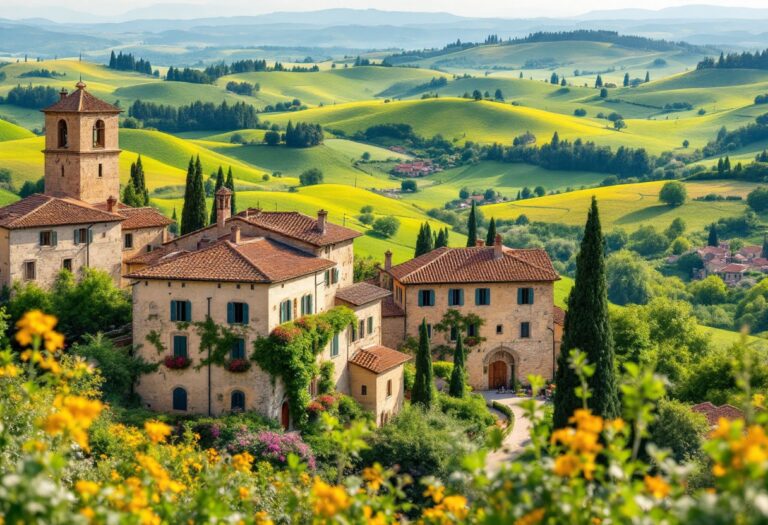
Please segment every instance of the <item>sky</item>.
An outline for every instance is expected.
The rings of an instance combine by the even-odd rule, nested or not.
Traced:
[[[391,11],[433,11],[448,12],[465,16],[495,16],[509,18],[527,18],[539,16],[549,16],[562,17],[579,15],[592,10],[631,8],[657,9],[694,3],[709,3],[723,6],[768,8],[767,0],[720,0],[712,2],[661,0],[573,0],[487,0],[480,2],[465,0],[424,0],[417,2],[410,0],[292,0],[269,1],[259,0],[24,0],[0,0],[0,16],[10,16],[14,5],[23,6],[25,14],[32,8],[54,6],[102,16],[113,16],[158,4],[164,4],[164,13],[172,12],[168,4],[193,4],[198,6],[195,16],[218,16],[252,15],[280,11],[308,11],[327,8],[344,7],[361,9],[373,8]],[[56,18],[49,9],[41,9],[39,17]],[[179,18],[186,18],[184,9],[177,13]]]

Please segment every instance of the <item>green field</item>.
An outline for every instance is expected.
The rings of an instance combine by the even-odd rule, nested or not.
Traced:
[[[25,128],[0,119],[0,142],[17,140],[22,139],[29,138],[35,135]]]

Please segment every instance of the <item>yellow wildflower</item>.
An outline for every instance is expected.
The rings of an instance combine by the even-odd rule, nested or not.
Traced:
[[[363,514],[365,521],[367,525],[386,525],[386,518],[383,512],[379,511],[374,515],[373,511],[371,507],[366,505],[363,509]]]
[[[426,497],[430,497],[435,503],[439,503],[443,500],[444,496],[444,492],[445,488],[442,486],[437,486],[429,485],[427,489],[423,494]]]
[[[243,472],[248,472],[251,470],[251,466],[254,460],[254,458],[251,454],[246,451],[242,452],[233,456],[231,462],[233,467],[237,470]]]
[[[167,437],[171,434],[172,428],[168,425],[159,421],[153,421],[155,420],[145,422],[144,428],[150,440],[154,443],[164,442]]]
[[[265,511],[260,511],[255,514],[255,525],[273,525],[274,522],[270,519]]]
[[[468,513],[467,504],[467,500],[464,496],[458,495],[452,495],[444,498],[441,504],[445,510],[451,513],[456,519],[465,519]]]
[[[250,492],[248,488],[244,487],[239,487],[238,492],[239,496],[241,500],[247,500],[250,496]]]
[[[556,458],[554,466],[554,473],[559,476],[564,477],[570,477],[578,473],[580,465],[580,462],[578,457],[570,453],[566,453]]]
[[[537,508],[527,513],[523,516],[517,519],[514,523],[514,525],[534,525],[540,523],[544,517],[546,511],[542,508]]]
[[[95,513],[91,507],[84,507],[78,512],[89,520],[92,520],[95,515]]]
[[[82,480],[78,480],[75,485],[75,490],[85,499],[98,493],[99,489],[99,485],[92,481]]]
[[[26,313],[16,324],[18,330],[15,337],[18,343],[24,347],[32,345],[33,343],[37,344],[42,340],[46,349],[52,352],[63,347],[64,339],[62,335],[53,330],[58,320],[53,316],[45,314],[39,310],[33,310]]]
[[[726,469],[721,464],[717,463],[713,466],[712,470],[712,474],[716,477],[722,477],[726,475],[727,473]]]
[[[753,395],[752,402],[753,406],[758,407],[756,408],[761,408],[764,406],[765,396],[764,394],[759,394],[759,393]]]
[[[315,477],[311,492],[314,513],[319,516],[329,518],[334,516],[339,512],[345,510],[350,504],[350,498],[344,487],[330,485],[322,481],[319,477]]]
[[[364,468],[362,475],[363,479],[367,482],[369,487],[375,492],[379,490],[384,480],[383,473],[383,469],[379,463],[376,463],[371,467]]]
[[[665,480],[658,476],[650,476],[646,475],[644,478],[644,483],[647,491],[651,493],[656,499],[662,499],[668,496],[671,490],[670,486]]]

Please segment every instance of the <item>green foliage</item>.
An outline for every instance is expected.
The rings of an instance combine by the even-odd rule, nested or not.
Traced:
[[[318,394],[320,395],[332,393],[335,389],[334,372],[335,367],[333,361],[326,361],[320,364],[320,378],[318,382]]]
[[[631,303],[638,304],[646,304],[652,296],[651,284],[657,275],[650,265],[637,255],[626,250],[622,250],[611,255],[607,260],[606,266],[608,299],[615,304],[624,305]]]
[[[473,199],[467,222],[467,234],[468,238],[467,243],[467,247],[474,247],[477,243],[477,232],[478,222],[476,212],[476,205]]]
[[[650,257],[659,255],[667,249],[670,243],[669,239],[663,234],[658,232],[653,225],[643,225],[630,235],[629,240],[629,248],[634,251],[644,256]]]
[[[670,224],[668,228],[664,232],[668,239],[672,240],[677,238],[681,236],[685,233],[686,229],[686,225],[685,220],[677,216]]]
[[[691,294],[695,303],[698,304],[708,305],[719,304],[725,302],[727,298],[728,290],[722,279],[714,275],[711,275],[702,280],[692,281],[688,286],[688,290]]]
[[[237,213],[236,200],[236,190],[234,182],[233,174],[231,166],[230,168],[229,166],[225,183],[225,187],[232,191],[231,200],[231,215],[233,216]]]
[[[747,196],[746,200],[749,207],[756,212],[760,213],[768,210],[768,187],[760,186],[751,191]]]
[[[406,193],[414,193],[418,191],[418,186],[416,180],[405,180],[401,182],[401,192]]]
[[[394,236],[397,232],[400,226],[400,222],[398,218],[393,216],[387,216],[385,217],[380,217],[375,220],[372,226],[372,231],[383,237],[388,238]]]
[[[217,220],[217,215],[215,195],[218,190],[224,187],[225,181],[223,169],[220,165],[217,171],[216,178],[213,190],[213,194],[214,198],[212,204],[210,218],[210,224],[215,224]]]
[[[618,363],[631,362],[639,362],[643,353],[652,347],[653,343],[649,324],[646,320],[643,307],[633,305],[623,308],[612,309],[610,313],[611,330],[614,339],[615,351]]]
[[[449,380],[453,372],[454,368],[454,363],[449,361],[433,361],[433,368],[434,376],[445,380]]]
[[[656,418],[649,430],[651,440],[657,447],[670,449],[675,460],[680,461],[690,460],[702,454],[701,446],[709,429],[709,424],[703,415],[692,411],[688,405],[675,400],[661,399],[658,404]]]
[[[459,334],[457,339],[453,362],[453,369],[450,377],[449,390],[449,395],[456,398],[464,398],[466,391],[466,382],[465,359],[466,358],[463,346],[463,337]]]
[[[433,372],[430,347],[430,342],[427,327],[426,319],[423,319],[419,329],[419,342],[416,355],[415,362],[416,367],[414,384],[411,397],[412,402],[428,409],[432,404],[434,395]]]
[[[379,274],[380,263],[372,257],[364,257],[356,256],[353,265],[354,282],[359,282],[370,279],[377,278]]]
[[[316,361],[317,356],[326,346],[333,336],[357,321],[356,314],[346,307],[337,307],[322,313],[303,317],[295,321],[283,324],[277,327],[266,337],[259,337],[254,343],[253,360],[274,378],[280,377],[285,385],[293,422],[301,428],[307,421],[306,408],[310,400],[308,388],[312,380],[318,373]]]
[[[495,218],[492,217],[489,224],[486,239],[486,245],[491,246],[495,244],[495,240],[497,232],[496,231],[496,225]]]
[[[478,394],[469,394],[461,397],[442,394],[437,395],[437,405],[442,412],[460,421],[465,428],[465,433],[473,440],[479,443],[483,442],[486,436],[488,429],[494,425],[495,419],[491,413],[482,395]]]
[[[207,213],[205,199],[205,194],[203,180],[202,167],[199,155],[196,160],[190,158],[187,173],[184,200],[182,212],[182,216],[181,231],[182,235],[204,228],[207,224]]]
[[[708,238],[708,246],[716,247],[719,246],[719,242],[717,229],[714,223],[709,227]]]
[[[299,179],[302,186],[308,186],[313,185],[322,184],[324,179],[324,175],[322,171],[318,168],[311,168],[306,170],[299,175]]]
[[[434,243],[435,239],[430,226],[428,222],[424,222],[420,227],[416,242],[414,257],[418,257],[430,252],[435,248]]]

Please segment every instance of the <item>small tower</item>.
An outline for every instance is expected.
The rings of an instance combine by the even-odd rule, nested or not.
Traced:
[[[60,94],[60,100],[42,111],[45,115],[46,143],[43,152],[45,156],[45,193],[53,196],[74,198],[92,204],[103,204],[111,197],[119,197],[119,168],[118,117],[122,110],[91,95],[86,89],[86,84],[80,80],[76,85],[76,90],[69,95],[65,89]]]
[[[217,222],[217,226],[221,229],[225,228],[226,221],[231,217],[231,205],[232,191],[226,187],[221,187],[215,194],[215,201]]]

